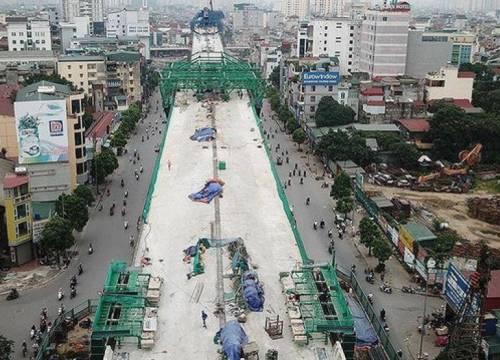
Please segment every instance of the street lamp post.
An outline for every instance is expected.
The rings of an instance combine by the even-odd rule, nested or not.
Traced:
[[[428,291],[429,274],[429,270],[434,268],[436,264],[434,260],[431,258],[427,261],[426,266],[426,280],[425,291],[424,304],[422,321],[421,332],[419,349],[418,360],[422,360],[424,359],[423,352],[423,341],[425,333],[425,324],[427,307]]]

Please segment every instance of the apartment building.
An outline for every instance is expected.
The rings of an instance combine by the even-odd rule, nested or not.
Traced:
[[[93,85],[101,84],[102,86],[106,81],[106,71],[105,56],[72,55],[67,55],[65,56],[60,56],[58,60],[58,74],[69,81],[71,81],[77,88],[82,89],[85,95],[92,98],[93,92]]]
[[[425,78],[425,88],[424,92],[426,101],[428,102],[436,100],[450,99],[461,100],[465,100],[470,103],[472,99],[473,84],[475,76],[474,72],[460,72],[457,66],[448,65],[443,67],[437,72],[429,73]]]
[[[281,11],[284,17],[296,17],[300,20],[305,20],[309,18],[310,12],[310,0],[281,0]]]
[[[408,30],[410,18],[410,5],[406,2],[400,2],[393,6],[376,7],[366,11],[362,24],[361,33],[360,70],[367,73],[372,77],[381,76],[396,76],[405,74],[408,34]]]
[[[106,36],[114,38],[118,36],[135,36],[139,37],[144,36],[149,36],[149,12],[143,9],[137,10],[130,10],[124,9],[119,11],[110,13],[107,16],[106,25]]]
[[[7,27],[8,47],[9,51],[45,50],[52,50],[51,32],[49,20],[23,17],[11,17],[7,19]]]
[[[472,62],[475,51],[476,35],[468,32],[448,31],[427,31],[422,34],[422,42],[430,42],[451,43],[452,47],[450,56],[448,60],[451,65],[459,65],[465,63]]]
[[[319,56],[336,57],[338,60],[341,74],[346,75],[352,72],[354,41],[354,26],[350,18],[346,17],[334,17],[326,19],[316,19],[300,25],[297,38],[297,57],[321,57]]]
[[[234,4],[232,15],[233,28],[237,31],[244,30],[254,30],[263,29],[265,26],[265,10],[258,8],[255,4],[243,3]]]
[[[62,19],[67,22],[73,23],[75,17],[88,16],[91,22],[104,22],[104,0],[61,0],[62,15]]]
[[[127,52],[113,52],[106,54],[106,68],[107,78],[106,85],[107,89],[106,98],[106,102],[109,108],[113,107],[118,110],[126,110],[130,104],[136,101],[141,101],[143,92],[141,81],[141,55],[137,52]]]

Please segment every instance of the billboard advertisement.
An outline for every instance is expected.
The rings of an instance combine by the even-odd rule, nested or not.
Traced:
[[[305,85],[328,86],[334,85],[338,85],[340,81],[340,75],[338,71],[332,72],[314,71],[309,72],[302,72],[302,84]]]
[[[66,109],[66,100],[50,100],[48,101],[37,101],[15,102],[15,109],[16,125],[19,159],[19,164],[31,164],[64,161],[68,161],[68,135]]]
[[[463,275],[458,268],[451,263],[448,268],[444,290],[445,299],[452,309],[456,312],[458,312],[468,292],[470,286],[468,281]],[[479,299],[476,297],[474,301],[474,306],[476,309],[479,305]]]

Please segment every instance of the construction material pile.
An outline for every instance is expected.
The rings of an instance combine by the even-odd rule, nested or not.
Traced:
[[[473,217],[491,224],[500,225],[500,196],[496,196],[491,198],[479,198],[477,197],[468,199],[467,203],[469,210],[470,215]]]

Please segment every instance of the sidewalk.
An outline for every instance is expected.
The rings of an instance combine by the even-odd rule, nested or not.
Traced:
[[[33,260],[18,267],[12,268],[1,278],[0,285],[0,295],[7,295],[11,288],[15,288],[20,291],[43,286],[54,279],[64,271],[64,269],[60,269],[39,265],[37,260]]]

